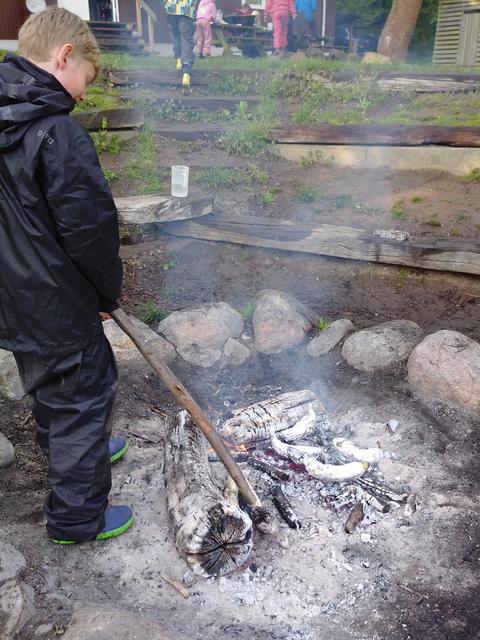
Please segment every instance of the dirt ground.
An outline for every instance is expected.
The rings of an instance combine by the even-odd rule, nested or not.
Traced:
[[[199,369],[176,360],[172,367],[214,421],[228,410],[288,390],[309,388],[317,392],[336,426],[334,435],[349,435],[364,446],[380,444],[395,455],[378,466],[388,485],[417,494],[418,508],[412,517],[400,510],[381,515],[372,511],[351,536],[342,530],[348,511],[334,509],[320,484],[299,475],[289,487],[291,501],[304,523],[300,531],[282,527],[274,540],[256,532],[250,563],[225,579],[201,580],[190,576],[172,541],[164,499],[162,437],[166,420],[158,412],[172,413],[176,404],[142,361],[120,362],[120,379],[113,431],[129,438],[130,450],[113,471],[112,503],[132,504],[137,519],[133,529],[114,541],[59,548],[45,538],[41,509],[46,490],[46,465],[34,441],[34,426],[27,401],[0,403],[0,426],[16,447],[17,465],[0,473],[1,519],[0,541],[10,543],[27,558],[18,581],[31,587],[29,619],[17,637],[26,640],[64,636],[72,640],[100,638],[84,624],[85,611],[94,610],[115,622],[115,612],[130,615],[130,638],[161,637],[141,635],[141,623],[162,624],[167,637],[176,632],[186,639],[354,640],[474,640],[480,637],[480,535],[478,525],[480,479],[478,418],[446,406],[421,402],[409,391],[404,365],[370,375],[355,372],[342,360],[339,349],[317,361],[308,357],[303,346],[273,357],[258,354],[238,370]],[[477,277],[425,271],[180,238],[150,227],[132,235],[135,241],[122,247],[125,276],[122,304],[136,314],[147,300],[168,312],[206,302],[225,301],[241,311],[260,289],[271,288],[290,292],[320,316],[332,319],[348,317],[358,329],[401,317],[419,323],[427,334],[442,329],[457,330],[479,341],[480,282]],[[295,166],[270,156],[251,158],[226,156],[213,141],[184,146],[158,138],[159,172],[180,161],[199,170],[213,166],[243,167],[254,163],[269,176],[266,182],[222,188],[216,192],[215,211],[227,215],[252,215],[311,223],[329,223],[369,229],[401,229],[414,237],[456,237],[478,243],[480,236],[479,181],[469,182],[445,173],[350,170],[317,162],[309,166]],[[116,155],[103,155],[103,165],[116,172],[135,155],[135,142]],[[132,195],[138,182],[124,177],[112,182],[113,195]],[[268,481],[245,464],[244,468],[264,499],[268,501]],[[186,600],[160,576],[165,575],[185,583],[191,595]],[[297,192],[305,184],[314,190],[314,201],[302,203]],[[262,192],[277,186],[272,203],[266,205]],[[384,425],[392,417],[400,422],[394,435]],[[403,203],[395,216],[392,206]],[[252,332],[248,318],[244,332]]]

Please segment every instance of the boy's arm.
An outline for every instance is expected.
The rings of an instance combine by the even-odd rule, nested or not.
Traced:
[[[42,145],[40,170],[42,174],[39,183],[52,217],[58,237],[58,242],[86,279],[90,282],[98,294],[100,311],[112,311],[118,307],[116,300],[120,296],[122,279],[122,263],[118,256],[119,238],[117,211],[99,163],[93,144],[81,126],[69,117],[65,116],[53,122]]]

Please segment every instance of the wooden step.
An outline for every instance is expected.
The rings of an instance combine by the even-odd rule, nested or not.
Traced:
[[[132,29],[134,25],[129,23],[114,22],[92,21],[87,22],[91,29],[100,28],[104,29],[107,28],[114,30],[117,29]]]

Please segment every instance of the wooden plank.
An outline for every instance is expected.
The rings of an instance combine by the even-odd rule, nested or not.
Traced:
[[[438,145],[460,147],[480,147],[480,127],[422,126],[376,125],[306,125],[304,126],[289,126],[273,128],[270,133],[271,140],[278,143],[293,144],[377,145],[409,146]]]
[[[180,199],[165,195],[148,195],[119,198],[115,198],[115,203],[117,207],[119,222],[123,224],[149,224],[198,217],[213,213],[214,198],[210,196],[202,196],[194,195]]]
[[[124,85],[133,84],[166,86],[177,85],[181,84],[181,78],[178,71],[169,71],[161,69],[133,69],[129,70],[116,70],[108,74],[109,82],[115,85]],[[208,72],[194,71],[192,75],[192,83],[196,86],[207,86],[213,82],[219,81],[225,77],[225,74],[214,72]]]
[[[439,270],[480,275],[480,243],[462,240],[449,239],[445,240],[425,239],[418,241],[398,241],[386,239],[359,229],[329,225],[308,226],[291,222],[279,222],[262,218],[214,216],[197,221],[193,220],[169,223],[164,226],[164,231],[173,235],[206,240],[228,242],[237,244],[373,262],[411,266],[418,268]]]
[[[71,116],[89,131],[98,131],[102,126],[103,119],[107,120],[107,129],[112,130],[138,128],[144,123],[143,116],[137,108],[114,108],[110,109],[81,112],[74,111]]]
[[[385,91],[399,92],[412,91],[419,93],[446,93],[476,91],[480,88],[480,78],[478,84],[469,82],[458,82],[450,80],[437,80],[413,78],[381,78],[377,80],[378,87]]]
[[[480,73],[445,73],[409,72],[404,72],[392,71],[383,73],[376,79],[389,79],[396,78],[432,80],[445,81],[472,83],[480,83]]]
[[[179,109],[189,109],[201,111],[211,111],[222,110],[235,111],[238,107],[240,102],[244,103],[249,107],[255,106],[258,102],[258,99],[250,97],[219,97],[197,96],[172,96],[171,94],[167,96],[160,96],[151,103],[157,106],[167,106]]]

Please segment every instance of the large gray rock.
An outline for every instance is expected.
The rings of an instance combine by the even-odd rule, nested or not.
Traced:
[[[7,581],[17,577],[20,571],[24,569],[26,565],[26,560],[22,553],[17,550],[14,546],[0,539],[0,585]]]
[[[10,400],[20,400],[24,395],[24,393],[18,372],[15,360],[11,352],[0,349],[0,396]]]
[[[119,640],[182,640],[178,634],[168,631],[154,620],[134,611],[129,612],[111,608],[107,610],[82,609],[76,612],[71,623],[62,637],[65,640]]]
[[[224,302],[212,304],[206,304],[189,310],[175,312],[170,315],[159,324],[158,329],[175,347],[178,353],[187,361],[202,367],[210,367],[219,361],[222,357],[224,348],[229,338],[235,338],[240,335],[244,324],[242,317],[237,311]]]
[[[15,460],[15,451],[13,446],[3,433],[0,432],[0,469],[5,468],[11,465]],[[1,567],[1,556],[0,558],[0,569]]]
[[[111,345],[116,357],[120,360],[127,360],[132,358],[139,359],[144,359],[135,345],[116,323],[113,319],[103,322],[103,326],[104,332]],[[144,344],[148,344],[150,348],[154,348],[154,351],[164,362],[169,363],[175,359],[176,355],[175,347],[159,335],[143,322],[133,316],[129,316],[132,321],[142,334]],[[146,361],[144,366],[149,367]]]
[[[411,388],[419,395],[467,409],[476,411],[480,411],[480,344],[464,335],[455,331],[442,330],[427,336],[412,352],[408,361],[408,378]]]
[[[341,319],[336,321],[335,321],[327,328],[321,331],[319,335],[313,338],[307,346],[307,354],[313,357],[319,357],[328,353],[342,340],[350,333],[354,330],[354,325],[349,319]]]
[[[221,358],[219,362],[219,368],[237,367],[240,366],[250,357],[251,353],[247,347],[233,338],[228,338],[224,345]]]
[[[255,334],[255,347],[259,352],[267,354],[275,354],[299,344],[305,337],[311,326],[308,316],[308,312],[302,304],[292,296],[283,292],[274,290],[262,290],[255,296],[255,309],[252,320]]]
[[[414,348],[422,338],[423,331],[419,325],[411,321],[405,320],[394,320],[355,333],[346,339],[342,349],[342,354],[349,365],[356,369],[368,372],[385,368],[391,365],[406,361]]]
[[[27,622],[35,614],[34,601],[34,593],[32,587],[24,583],[18,583],[13,579],[5,582],[0,588],[0,638],[6,639],[21,638],[20,632]]]

